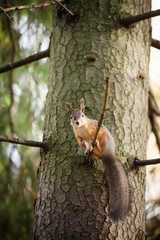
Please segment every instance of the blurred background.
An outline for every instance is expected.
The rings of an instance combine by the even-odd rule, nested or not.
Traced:
[[[37,168],[40,160],[39,149],[6,143],[0,143],[0,239],[7,240],[21,240],[19,239],[27,240],[31,238],[32,225],[33,219],[33,207],[36,194],[36,182]],[[42,139],[44,115],[44,108],[47,91],[47,85],[49,73],[49,58],[43,59],[8,72],[0,74],[0,135],[15,137],[17,136],[22,139],[31,139],[41,141]],[[11,14],[0,14],[0,47],[1,51],[0,58],[0,68],[9,63],[26,57],[47,49],[49,46],[49,39],[51,30],[52,18],[52,7],[42,8],[44,9],[32,10],[26,10],[14,12]],[[146,200],[146,223],[148,239],[160,239],[160,164],[147,167]],[[151,47],[150,78],[150,89],[160,110],[160,51]],[[147,159],[157,158],[160,157],[159,147],[154,133],[151,131],[152,127],[149,120],[150,132],[148,142]],[[160,17],[154,17],[152,21],[153,38],[160,41]],[[31,4],[36,2],[30,0],[26,1],[10,0],[0,1],[0,6],[5,7],[9,7],[15,5]],[[152,10],[160,9],[160,1],[152,0]],[[155,118],[158,130],[160,125],[160,120],[157,115]],[[11,19],[14,14],[14,21]]]
[[[7,240],[17,240],[21,239],[26,240],[31,239],[31,233],[32,229],[34,202],[36,195],[36,187],[37,169],[40,158],[39,149],[6,143],[0,143],[0,239]],[[43,59],[8,72],[0,74],[0,135],[9,136],[13,137],[17,136],[22,139],[29,139],[42,141],[44,114],[44,107],[47,90],[47,85],[49,73],[49,58]],[[43,9],[18,11],[8,15],[0,13],[0,68],[10,62],[18,60],[47,49],[49,45],[49,39],[51,30],[52,18],[52,7],[48,7]],[[0,1],[0,6],[5,7],[27,4],[37,3],[39,1],[20,1],[16,0],[12,1],[7,0],[5,1]],[[14,21],[7,16],[14,14]]]
[[[147,166],[146,170],[147,174],[146,181],[146,225],[147,235],[149,240],[160,240],[160,164],[156,165]],[[154,96],[158,108],[160,111],[160,50],[155,48],[151,47],[150,73],[150,87],[151,91]],[[151,131],[149,135],[147,153],[147,159],[160,158],[160,117],[154,115],[156,128],[157,136]],[[160,16],[152,18],[152,38],[160,41]],[[160,9],[160,1],[152,0],[152,10]]]

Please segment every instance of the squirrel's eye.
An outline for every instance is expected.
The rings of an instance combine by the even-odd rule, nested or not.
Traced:
[[[84,115],[81,116],[84,117]]]
[[[69,118],[72,119],[72,116]]]

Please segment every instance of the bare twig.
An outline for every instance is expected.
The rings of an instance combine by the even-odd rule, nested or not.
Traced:
[[[0,13],[5,13],[13,11],[28,9],[37,9],[51,6],[56,3],[54,2],[47,2],[49,3],[45,3],[33,4],[29,5],[15,6],[14,7],[4,8],[0,7]],[[63,0],[59,0],[59,2],[63,2]]]
[[[152,93],[150,89],[149,98],[149,117],[151,124],[152,130],[155,136],[158,147],[160,150],[160,131],[159,124],[157,120],[157,116],[160,116],[160,112],[158,108],[158,106]]]
[[[94,148],[96,144],[96,141],[98,134],[103,122],[105,113],[106,112],[106,108],[108,100],[109,84],[109,79],[107,76],[106,80],[106,84],[105,93],[103,106],[101,115],[98,122],[96,131],[95,132],[94,137],[92,143],[92,148],[93,148],[91,152],[90,150],[87,156],[87,162],[90,162],[90,159],[93,152]]]
[[[21,139],[17,138],[13,138],[2,136],[0,136],[0,142],[7,142],[17,144],[28,146],[42,148],[46,149],[47,147],[48,149],[48,142],[43,142],[28,140]]]
[[[118,20],[121,21],[119,22],[126,26],[128,26],[133,23],[134,23],[150,18],[160,15],[160,9],[154,11],[152,11],[137,15],[128,17],[123,19]]]
[[[143,166],[150,165],[159,164],[160,162],[160,158],[156,158],[158,159],[143,160],[135,159],[134,161],[134,165],[135,167],[139,166]]]
[[[0,5],[0,13],[4,13],[7,14],[8,17],[7,11],[8,12],[21,10],[28,9],[37,9],[51,6],[56,3],[60,5],[62,7],[70,14],[73,16],[75,15],[65,6],[60,2],[62,2],[65,0],[53,0],[53,2],[44,3],[36,4],[28,5],[16,6],[8,8],[2,8]]]
[[[15,68],[17,68],[30,63],[36,61],[37,61],[44,58],[49,57],[49,49],[46,50],[38,53],[37,53],[23,59],[13,62],[10,63],[2,67],[0,67],[0,73],[3,73],[7,71],[11,70]]]
[[[152,112],[156,114],[158,116],[160,116],[160,112],[156,101],[154,96],[150,88],[149,95],[149,115],[151,111]]]
[[[160,41],[155,39],[152,39],[151,42],[151,46],[160,50]]]
[[[157,122],[154,114],[152,115],[150,115],[150,119],[153,133],[154,133],[159,150],[160,148],[160,133],[159,135],[160,130],[159,126]]]
[[[11,21],[12,19],[12,18],[7,12],[3,11],[3,9],[0,5],[0,13],[2,13],[3,12]]]
[[[156,121],[156,118],[155,118],[157,115],[160,116],[160,114],[157,104],[153,95],[150,89],[149,96],[149,117],[151,122],[152,130],[155,135],[157,143],[157,144],[160,150],[160,142],[159,127]],[[140,166],[144,166],[148,165],[159,164],[160,162],[160,158],[147,160],[140,160],[136,158],[135,157],[134,164],[135,167]]]
[[[70,14],[73,16],[74,16],[74,13],[73,13],[64,5],[59,1],[55,0],[54,1],[62,7]]]

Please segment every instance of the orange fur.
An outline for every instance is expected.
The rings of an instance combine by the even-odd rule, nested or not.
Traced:
[[[89,147],[89,150],[93,149],[92,148],[92,141],[94,137],[95,132],[97,127],[97,123],[93,120],[87,119],[86,125],[79,127],[73,125],[73,128],[75,135],[76,138],[80,147],[83,148],[85,147],[84,141],[88,143]],[[103,153],[104,155],[105,149],[102,147],[105,145],[104,140],[105,140],[107,136],[107,132],[105,128],[102,126],[100,129],[98,136],[97,135],[96,146],[94,147],[93,156],[93,157],[97,159],[101,159],[102,155]]]
[[[130,205],[131,199],[129,187],[128,179],[122,164],[115,154],[115,147],[114,140],[111,134],[105,126],[102,126],[99,131],[93,151],[93,158],[98,159],[102,159],[105,169],[105,180],[107,184],[109,197],[109,215],[112,220],[116,221],[119,219],[123,219],[128,213],[130,209]],[[86,153],[92,150],[92,142],[97,127],[98,121],[87,118],[84,114],[84,99],[80,100],[80,105],[79,109],[73,109],[69,103],[66,103],[68,110],[70,114],[71,124],[73,128],[74,133],[80,147],[86,149]]]

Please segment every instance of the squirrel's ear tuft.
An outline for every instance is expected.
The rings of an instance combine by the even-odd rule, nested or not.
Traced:
[[[66,105],[68,109],[68,110],[70,114],[73,110],[72,106],[67,102],[66,101]]]
[[[84,104],[84,100],[83,97],[80,101],[80,105],[79,109],[84,113],[85,108]]]

